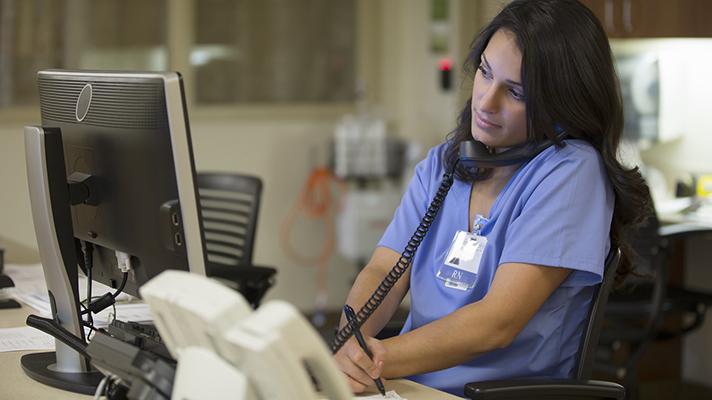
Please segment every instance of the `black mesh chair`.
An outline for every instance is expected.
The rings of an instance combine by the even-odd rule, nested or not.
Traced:
[[[575,371],[570,379],[537,378],[515,379],[480,382],[473,382],[465,385],[465,395],[471,399],[622,399],[626,396],[624,387],[616,383],[590,380],[593,365],[603,320],[603,315],[611,288],[613,284],[620,257],[620,250],[612,249],[606,260],[603,281],[596,289],[589,314],[587,327],[579,351],[579,357]]]
[[[273,285],[276,272],[274,268],[253,265],[252,259],[262,187],[262,181],[257,177],[232,173],[199,173],[197,179],[201,210],[201,220],[206,243],[207,261],[206,270],[208,276],[219,279],[242,294],[253,307],[257,307],[267,290]]]
[[[609,376],[614,376],[623,383],[627,391],[627,398],[637,398],[637,365],[641,357],[654,339],[662,318],[662,306],[666,293],[667,271],[665,264],[667,248],[666,241],[661,238],[658,232],[659,226],[658,219],[651,215],[640,228],[631,243],[636,252],[634,262],[636,273],[629,275],[623,285],[611,293],[605,315],[603,331],[600,338],[593,371]],[[622,347],[626,347],[626,357],[621,357],[616,354]]]
[[[635,266],[636,274],[629,276],[623,286],[611,294],[605,317],[604,327],[594,369],[603,374],[615,377],[625,385],[628,399],[636,399],[638,394],[638,381],[637,366],[646,349],[656,340],[665,340],[681,336],[696,329],[703,324],[707,308],[712,307],[712,294],[680,287],[668,287],[668,268],[671,244],[678,240],[682,240],[696,235],[712,233],[712,229],[685,224],[661,226],[656,215],[651,215],[631,242],[636,253]],[[678,322],[666,325],[665,321],[673,319]],[[617,353],[624,349],[624,358]]]

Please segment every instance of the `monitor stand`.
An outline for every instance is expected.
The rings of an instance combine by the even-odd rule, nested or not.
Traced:
[[[85,341],[79,308],[77,253],[73,231],[61,133],[59,129],[28,126],[25,129],[25,142],[28,182],[33,219],[39,251],[49,295],[53,319],[65,329],[78,338]],[[65,390],[87,394],[94,394],[96,388],[103,377],[101,373],[91,368],[89,360],[56,338],[56,351],[23,355],[21,359],[22,368],[28,376],[42,383]]]

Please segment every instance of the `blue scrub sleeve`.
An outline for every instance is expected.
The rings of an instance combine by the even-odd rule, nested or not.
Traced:
[[[526,201],[520,214],[514,220],[507,234],[500,264],[512,262],[525,263],[567,268],[575,270],[561,286],[587,286],[601,282],[606,254],[610,245],[610,227],[612,219],[614,196],[602,163],[595,152],[589,152],[588,157],[574,158],[561,158],[547,176],[543,178]]]

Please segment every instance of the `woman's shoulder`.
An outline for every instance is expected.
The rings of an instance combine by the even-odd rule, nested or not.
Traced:
[[[563,141],[563,146],[552,146],[533,159],[533,164],[537,164],[542,167],[557,168],[576,168],[574,169],[586,168],[599,169],[603,167],[603,161],[600,154],[591,144],[584,140],[576,139],[567,139]]]
[[[448,141],[444,141],[432,147],[428,150],[426,155],[419,163],[419,168],[427,170],[431,174],[440,174],[444,168],[444,164],[445,154],[447,150],[449,143]]]
[[[432,161],[441,162],[444,158],[450,142],[446,140],[430,148],[427,153],[426,158]]]
[[[520,175],[531,185],[537,186],[553,180],[558,182],[563,180],[573,184],[577,181],[583,180],[590,183],[607,181],[607,174],[603,160],[599,152],[589,143],[583,140],[575,139],[566,139],[563,146],[552,146],[535,157],[524,166]]]

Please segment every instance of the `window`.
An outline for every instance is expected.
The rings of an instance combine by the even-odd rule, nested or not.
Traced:
[[[167,69],[167,49],[165,43],[165,24],[164,19],[166,0],[143,1],[139,0],[5,0],[0,2],[0,107],[34,104],[37,100],[36,71],[47,68],[118,69],[158,70]]]
[[[63,38],[59,35],[54,34],[62,29],[62,11],[66,5],[65,1],[6,1],[0,1],[0,106],[5,107],[12,105],[22,105],[30,103],[36,98],[36,87],[34,74],[29,71],[62,65],[63,49],[65,45]]]
[[[168,0],[0,0],[0,109],[37,103],[36,71],[46,68],[144,70],[192,69],[187,75],[193,79],[191,96],[198,105],[218,105],[246,103],[315,103],[348,102],[355,100],[355,54],[356,0],[192,0],[189,7],[175,6],[179,3]],[[194,32],[189,40],[168,40],[169,25],[186,21],[185,32]],[[185,54],[189,60],[171,59],[172,55]],[[172,13],[170,6],[181,11]]]
[[[195,70],[196,99],[198,103],[262,102],[315,102],[350,101],[354,99],[355,39],[355,8],[353,0],[202,0],[195,4],[195,44],[191,51],[191,64]]]

